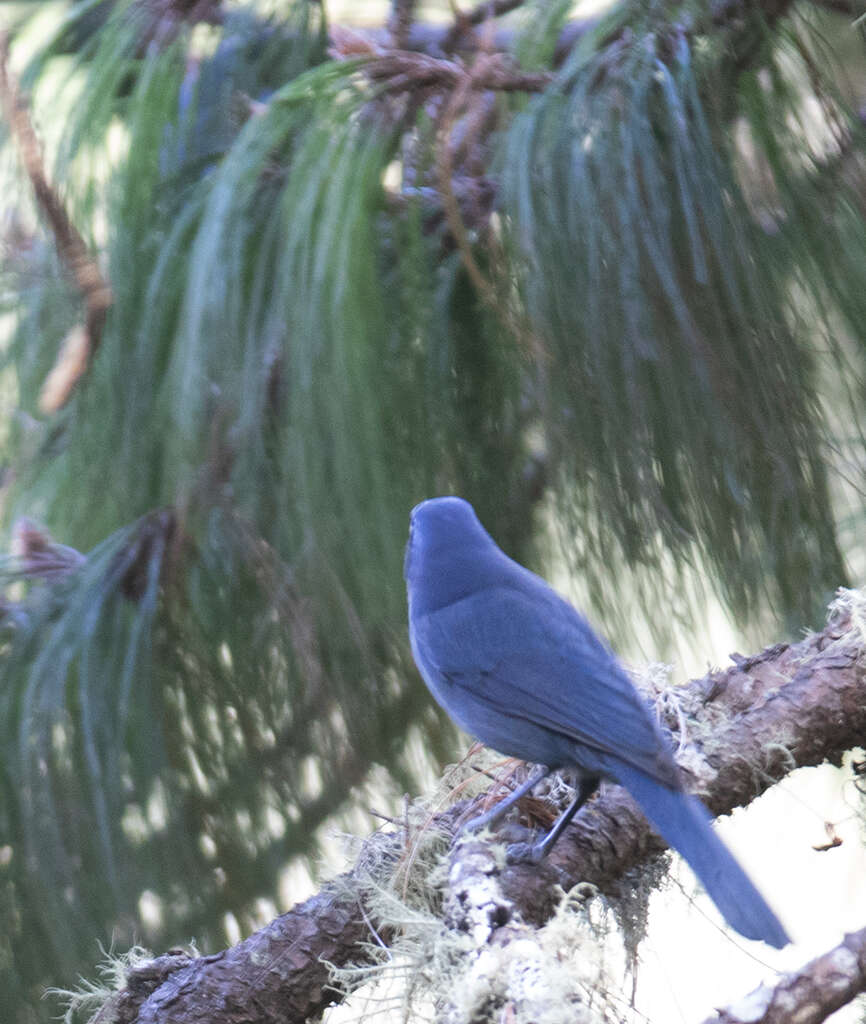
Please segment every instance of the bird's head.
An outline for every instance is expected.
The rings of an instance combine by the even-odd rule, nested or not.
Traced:
[[[467,501],[455,496],[445,496],[427,500],[417,505],[411,513],[409,538],[404,563],[404,573],[413,607],[418,612],[442,606],[491,584],[493,575],[500,575],[505,557],[481,524],[473,508]]]

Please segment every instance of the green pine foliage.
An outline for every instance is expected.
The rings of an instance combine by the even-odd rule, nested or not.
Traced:
[[[697,563],[737,617],[776,614],[803,626],[846,575],[833,510],[839,417],[858,443],[866,265],[857,158],[863,142],[821,54],[816,24],[799,16],[734,30],[635,0],[585,34],[541,95],[498,95],[481,148],[455,158],[453,186],[488,293],[478,294],[443,207],[437,167],[448,90],[368,75],[370,55],[331,60],[320,7],[300,0],[268,18],[240,5],[206,28],[155,16],[152,3],[79,3],[22,79],[32,87],[59,73],[78,94],[50,171],[76,224],[97,251],[115,297],[98,351],[69,403],[51,417],[38,413],[38,395],[63,339],[82,318],[81,303],[47,234],[4,264],[4,307],[16,313],[2,368],[15,411],[5,428],[6,520],[35,515],[64,543],[88,554],[49,577],[8,562],[0,670],[0,1019],[14,1021],[40,983],[70,980],[101,939],[164,945],[194,936],[205,949],[226,941],[225,914],[251,927],[254,900],[275,895],[280,871],[294,856],[315,854],[319,832],[378,763],[409,789],[416,771],[404,737],[419,726],[435,757],[445,757],[451,741],[408,658],[401,563],[410,506],[431,493],[463,493],[511,554],[529,561],[550,509],[572,540],[567,553],[611,623],[623,581],[647,594],[646,618],[663,625],[683,575]],[[529,5],[513,49],[526,68],[550,67],[570,4]],[[160,932],[141,937],[137,899],[148,889],[164,910]],[[830,139],[814,141],[798,120],[809,102],[821,102]],[[491,194],[492,209],[464,198]]]
[[[815,307],[843,315],[854,338],[862,332],[863,232],[853,235],[845,212],[853,197],[842,190],[819,196],[821,162],[803,137],[787,145],[801,96],[779,66],[789,51],[781,47],[758,72],[737,75],[740,101],[736,113],[765,163],[780,207],[779,224],[755,216],[738,179],[739,154],[730,135],[730,92],[693,37],[649,16],[636,45],[578,48],[551,88],[514,120],[503,161],[504,199],[527,307],[555,373],[544,376],[542,408],[552,461],[569,482],[560,495],[564,513],[585,537],[579,568],[603,584],[606,551],[622,552],[626,560],[659,575],[668,557],[712,564],[729,606],[745,618],[769,598],[802,623],[827,596],[827,581],[845,578],[828,488],[829,444],[816,381],[820,371]],[[841,139],[859,138],[859,126],[828,100]],[[844,272],[824,271],[844,259]]]

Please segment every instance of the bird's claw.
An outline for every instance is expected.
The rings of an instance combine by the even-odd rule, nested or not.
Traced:
[[[509,864],[517,864],[521,863],[538,864],[543,857],[544,852],[542,847],[538,843],[517,842],[509,845],[506,849],[506,862]]]
[[[509,847],[513,845],[524,846],[531,846],[531,840],[535,838],[536,834],[536,830],[529,828],[514,821],[507,821],[497,829],[497,836],[499,840],[505,842]]]

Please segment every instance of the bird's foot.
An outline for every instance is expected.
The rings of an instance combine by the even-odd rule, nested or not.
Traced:
[[[517,864],[522,863],[537,864],[544,858],[546,851],[543,843],[539,843],[517,842],[509,845],[506,849],[506,862],[509,864]]]
[[[508,845],[530,846],[536,835],[536,830],[525,826],[515,821],[507,821],[496,829],[497,838]]]

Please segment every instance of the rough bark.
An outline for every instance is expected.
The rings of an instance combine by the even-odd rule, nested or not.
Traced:
[[[665,714],[685,727],[679,759],[708,805],[719,815],[747,803],[794,768],[829,761],[838,765],[845,752],[861,743],[866,732],[866,653],[859,623],[841,612],[827,628],[795,645],[779,644],[750,659],[734,655],[735,665],[662,694]],[[151,965],[131,972],[127,991],[113,998],[111,1011],[119,1024],[201,1024],[218,1020],[224,1024],[299,1024],[339,997],[328,989],[328,962],[339,965],[368,960],[365,944],[389,938],[374,931],[351,886],[352,875],[373,860],[397,856],[404,846],[401,833],[372,837],[356,868],[234,948],[190,960],[160,958],[162,977]],[[463,843],[454,851],[446,912],[461,929],[480,929],[480,942],[494,930],[543,924],[555,907],[559,892],[585,880],[612,894],[624,871],[663,847],[629,797],[618,787],[608,786],[580,814],[542,866],[503,866],[491,855],[479,862],[481,842]],[[483,906],[455,910],[453,898],[479,870],[487,876],[491,897]],[[459,804],[437,819],[438,826],[448,831],[465,808]],[[455,920],[460,912],[468,915],[463,923]]]
[[[328,961],[344,963],[353,957],[364,959],[362,943],[370,939],[370,930],[362,910],[347,892],[351,873],[331,884],[234,947],[209,956],[191,958],[185,955],[164,956],[127,972],[127,987],[108,1002],[93,1024],[173,1024],[214,1024],[279,1024],[301,1022],[316,1015],[337,998],[328,987]],[[378,845],[394,845],[394,837],[379,836]]]
[[[787,1024],[794,1021],[798,1024],[818,1024],[866,989],[866,927],[846,936],[838,946],[807,964],[799,971],[785,975],[775,987],[763,985],[736,1003],[721,1010],[715,1015],[706,1019],[705,1024]]]

